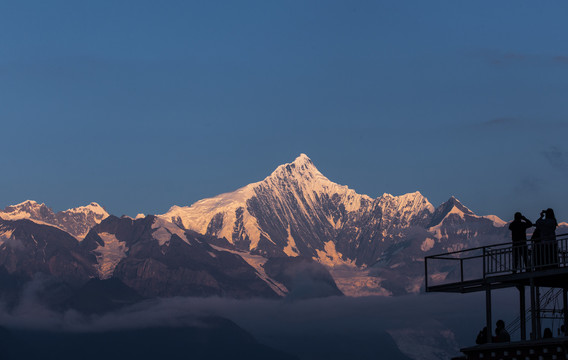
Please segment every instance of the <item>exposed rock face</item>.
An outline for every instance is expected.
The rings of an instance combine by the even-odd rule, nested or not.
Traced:
[[[214,295],[236,297],[250,297],[254,296],[277,297],[276,293],[257,275],[256,271],[239,256],[228,252],[216,250],[208,244],[205,237],[195,233],[183,231],[173,224],[152,216],[136,220],[124,217],[120,218],[111,216],[92,229],[81,244],[83,248],[96,256],[96,268],[101,279],[115,277],[145,297],[190,296],[209,296]]]
[[[53,226],[40,224],[27,219],[17,220],[0,220],[0,277],[7,279],[7,288],[0,292],[0,298],[12,303],[18,299],[25,283],[40,273],[61,280],[79,292],[90,279],[112,280],[117,279],[144,297],[195,296],[225,296],[238,298],[251,297],[275,297],[279,296],[264,278],[240,256],[230,252],[216,250],[208,244],[207,237],[196,233],[183,231],[175,225],[152,216],[137,220],[110,216],[94,227],[82,242],[62,230]],[[68,295],[64,295],[52,302],[58,306]],[[48,297],[54,295],[47,289]],[[73,294],[75,290],[70,289],[69,294]],[[44,282],[53,280],[45,278]]]
[[[92,257],[80,247],[76,239],[67,233],[55,227],[39,224],[25,219],[12,221],[6,220],[0,220],[0,263],[9,273],[25,275],[31,278],[35,273],[42,273],[55,276],[74,284],[79,284],[87,281],[90,277],[95,276]]]

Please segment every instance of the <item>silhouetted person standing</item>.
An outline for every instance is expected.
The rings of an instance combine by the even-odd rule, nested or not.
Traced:
[[[543,241],[555,241],[556,239],[555,230],[558,225],[553,209],[549,208],[541,212],[541,216],[536,222],[536,226],[540,231],[540,236]]]
[[[476,344],[480,344],[479,345],[487,343],[488,340],[487,335],[487,327],[484,327],[478,334],[476,340]]]
[[[543,262],[543,265],[554,265],[558,263],[558,248],[555,231],[558,224],[553,209],[549,208],[547,210],[543,210],[539,219],[536,221],[535,225],[540,237],[541,258]]]
[[[496,328],[495,332],[496,336],[494,338],[494,342],[500,343],[505,342],[510,342],[510,335],[505,328],[505,325],[503,320],[498,320],[496,323]]]
[[[528,267],[528,255],[526,239],[526,230],[534,225],[525,217],[519,212],[515,213],[513,222],[510,223],[509,228],[511,232],[512,236],[513,250],[513,272],[520,271],[523,267]]]

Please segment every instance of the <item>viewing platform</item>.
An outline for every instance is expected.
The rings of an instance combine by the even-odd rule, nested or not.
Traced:
[[[425,257],[425,269],[426,277],[425,282],[426,292],[449,292],[464,293],[519,286],[529,286],[532,281],[535,286],[546,287],[563,287],[568,285],[568,234],[562,234],[557,236],[556,242],[539,242],[528,240],[526,245],[513,246],[511,242],[479,247]],[[521,259],[526,252],[527,264],[522,261],[515,266],[513,256],[515,250]]]
[[[486,326],[489,330],[484,344],[460,349],[466,355],[456,359],[509,359],[513,360],[552,359],[568,359],[568,326],[564,327],[564,332],[558,337],[544,339],[541,325],[542,319],[558,319],[560,324],[568,324],[568,234],[556,235],[556,240],[527,240],[526,244],[514,245],[510,242],[466,249],[425,257],[425,292],[468,293],[482,291],[486,293]],[[508,342],[494,342],[492,335],[493,324],[491,294],[494,289],[517,288],[519,296],[519,317],[509,323],[506,329],[510,333],[520,330],[520,341]],[[557,302],[561,297],[562,307],[551,310],[546,307]],[[529,289],[529,308],[526,307],[525,288]],[[527,339],[527,330],[530,321],[530,339]],[[549,288],[541,292],[541,288]]]
[[[500,360],[522,360],[529,359],[556,360],[568,358],[568,337],[560,337],[556,338],[522,341],[518,341],[506,343],[490,343],[461,349],[461,352],[465,354],[465,357],[457,358],[456,360],[466,359],[467,360],[485,360],[489,359]]]

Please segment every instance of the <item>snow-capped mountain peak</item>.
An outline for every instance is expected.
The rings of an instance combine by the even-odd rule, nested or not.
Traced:
[[[386,193],[379,197],[377,201],[383,213],[383,222],[387,227],[394,221],[401,226],[407,226],[414,222],[420,222],[429,217],[435,210],[434,206],[418,191],[412,193],[396,196]]]
[[[341,199],[347,211],[357,211],[361,206],[362,203],[373,201],[369,196],[359,194],[345,185],[340,185],[331,181],[319,171],[308,156],[302,153],[291,163],[281,165],[269,176],[263,180],[260,184],[282,192],[292,193],[299,199],[303,197],[311,203],[317,202],[320,195],[325,194],[337,194]]]
[[[439,224],[446,218],[451,214],[455,214],[463,219],[465,215],[476,216],[473,212],[462,204],[458,199],[453,196],[451,196],[449,200],[443,203],[437,208],[432,217],[430,221],[429,227],[433,227]]]
[[[109,216],[109,213],[101,206],[97,202],[93,202],[88,205],[69,209],[56,214],[57,224],[66,230],[80,240],[84,238],[91,228]]]
[[[90,213],[94,214],[98,224],[103,219],[109,216],[109,213],[101,206],[95,202],[91,202],[89,205],[72,208],[65,210],[64,212],[77,214],[81,213],[86,214]]]
[[[278,174],[283,172],[292,173],[294,172],[298,174],[302,174],[310,172],[314,172],[319,173],[318,169],[315,166],[312,160],[305,154],[301,154],[295,159],[290,163],[283,164],[279,166],[274,170],[272,174]]]
[[[385,192],[381,197],[378,198],[379,201],[383,200],[386,202],[392,203],[399,212],[405,210],[415,212],[420,212],[425,210],[431,213],[433,213],[435,210],[434,206],[429,202],[427,198],[422,195],[419,191],[405,194],[398,196],[394,196]]]
[[[4,211],[0,211],[0,217],[6,220],[17,220],[23,219],[42,220],[49,224],[54,216],[53,211],[44,204],[40,204],[35,201],[31,200],[27,200],[18,204],[7,206]]]
[[[307,182],[312,183],[319,183],[319,186],[330,182],[315,166],[309,157],[304,154],[299,155],[292,163],[287,163],[279,166],[266,178],[261,182],[274,184],[277,183],[295,181],[302,184]]]
[[[458,209],[465,214],[472,215],[474,215],[473,211],[472,211],[461,203],[455,196],[451,196],[451,198],[445,203],[449,205],[451,204]]]
[[[201,233],[205,233],[211,220],[209,215],[218,213],[225,214],[230,214],[235,213],[236,209],[243,206],[247,199],[253,195],[253,188],[255,184],[250,184],[233,192],[221,194],[211,198],[200,200],[188,207],[177,206],[175,205],[170,208],[167,213],[159,216],[178,225],[183,228],[193,230]]]
[[[28,207],[32,207],[44,205],[43,203],[41,204],[38,203],[34,200],[26,200],[18,204],[12,205],[10,205],[10,207],[21,208]]]
[[[305,153],[301,153],[291,164],[293,164],[301,168],[301,167],[305,166],[306,167],[315,167],[312,161]],[[285,165],[281,165],[281,166],[290,165],[288,164],[283,164]]]
[[[109,215],[104,208],[97,203],[93,202],[88,205],[69,209],[55,213],[48,207],[44,203],[40,204],[32,200],[27,200],[19,204],[7,206],[4,211],[0,211],[0,218],[7,220],[13,220],[28,219],[37,223],[54,226],[66,231],[80,240],[85,237],[91,227],[99,223]]]
[[[347,212],[357,211],[362,207],[368,206],[373,201],[369,196],[359,194],[345,186],[336,184],[325,177],[315,166],[307,155],[301,154],[291,163],[280,165],[264,180],[247,185],[233,192],[222,194],[212,198],[201,200],[188,207],[174,206],[162,217],[177,224],[182,227],[202,233],[224,238],[231,243],[242,242],[245,250],[255,249],[262,238],[269,242],[274,241],[258,222],[261,208],[280,214],[278,221],[285,232],[290,227],[291,234],[286,233],[284,248],[293,237],[293,233],[298,231],[295,216],[301,216],[313,225],[320,221],[315,218],[325,204],[330,201],[342,206]],[[330,223],[337,224],[338,219],[333,219],[328,215],[321,214],[322,218],[328,218]]]

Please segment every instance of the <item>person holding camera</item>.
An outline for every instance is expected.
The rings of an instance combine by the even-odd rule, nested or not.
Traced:
[[[526,238],[526,229],[527,229],[533,226],[532,222],[529,220],[518,211],[514,216],[514,220],[508,225],[512,235],[513,250],[513,272],[521,271],[523,267],[526,268],[529,266],[528,259],[528,252]]]
[[[558,265],[558,245],[556,241],[556,236],[555,231],[558,224],[553,209],[549,208],[546,210],[541,210],[540,217],[535,224],[536,228],[535,232],[538,232],[539,236],[538,240],[539,240],[540,255],[539,257],[544,267],[548,267]]]

